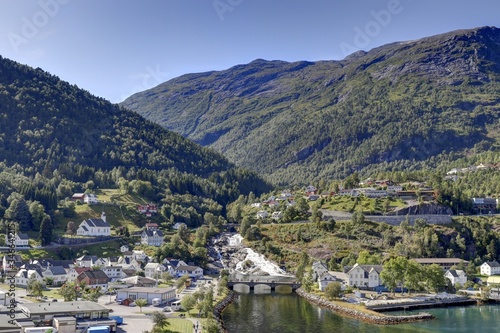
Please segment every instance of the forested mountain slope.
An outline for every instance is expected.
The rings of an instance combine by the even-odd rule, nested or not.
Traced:
[[[7,199],[13,191],[24,195],[26,200],[41,200],[41,191],[53,198],[44,203],[47,210],[56,209],[58,199],[62,199],[73,191],[84,191],[86,182],[92,181],[92,186],[103,188],[125,186],[126,182],[143,181],[143,186],[149,186],[148,198],[158,203],[168,195],[190,195],[213,199],[223,206],[242,194],[267,192],[271,187],[253,172],[237,168],[219,153],[214,152],[144,119],[139,115],[95,96],[38,68],[34,69],[0,57],[0,162],[0,173],[0,219],[8,205]]]
[[[161,125],[201,144],[215,149],[237,164],[254,169],[278,184],[296,183],[301,184],[320,179],[341,178],[355,171],[410,170],[426,165],[436,166],[439,162],[497,148],[500,101],[500,30],[491,26],[467,30],[461,30],[412,41],[391,43],[366,52],[357,52],[340,61],[294,62],[256,60],[248,64],[235,66],[227,70],[185,75],[171,80],[149,90],[135,94],[120,104]]]

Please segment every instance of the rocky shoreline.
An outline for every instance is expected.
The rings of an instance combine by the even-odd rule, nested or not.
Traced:
[[[229,290],[228,291],[228,295],[218,303],[216,305],[214,308],[213,313],[214,316],[219,325],[219,332],[226,333],[228,332],[224,324],[222,317],[222,313],[226,308],[228,306],[232,303],[233,303],[236,297],[236,295],[233,291]]]
[[[307,293],[302,288],[296,290],[297,294],[305,299],[309,302],[318,306],[329,309],[338,313],[352,317],[369,323],[383,325],[393,325],[435,319],[435,317],[428,313],[421,313],[416,315],[404,316],[396,316],[376,315],[340,306],[325,299],[319,296]]]

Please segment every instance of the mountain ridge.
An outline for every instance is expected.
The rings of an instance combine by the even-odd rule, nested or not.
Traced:
[[[248,167],[268,176],[269,180],[279,184],[301,183],[319,179],[344,177],[352,172],[379,168],[396,169],[431,159],[447,159],[450,152],[464,154],[477,146],[494,148],[497,133],[488,126],[497,121],[500,102],[498,85],[500,68],[500,29],[493,27],[483,27],[474,29],[459,30],[412,41],[392,43],[349,56],[342,60],[309,62],[305,61],[294,62],[255,60],[245,65],[236,65],[226,70],[184,75],[129,97],[122,105],[161,125],[201,144],[216,149],[238,165]]]

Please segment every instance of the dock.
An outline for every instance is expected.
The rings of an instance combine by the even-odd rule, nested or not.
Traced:
[[[477,300],[467,297],[453,297],[455,298],[443,299],[433,299],[419,300],[407,302],[389,303],[383,304],[371,305],[367,304],[366,307],[368,309],[379,312],[392,311],[403,311],[419,309],[428,308],[445,307],[454,306],[473,305],[477,304]]]

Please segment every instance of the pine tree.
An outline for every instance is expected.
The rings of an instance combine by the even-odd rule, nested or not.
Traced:
[[[44,246],[49,245],[52,240],[52,225],[51,221],[50,216],[46,215],[43,219],[40,228],[40,236],[39,238],[41,242],[41,245]]]

